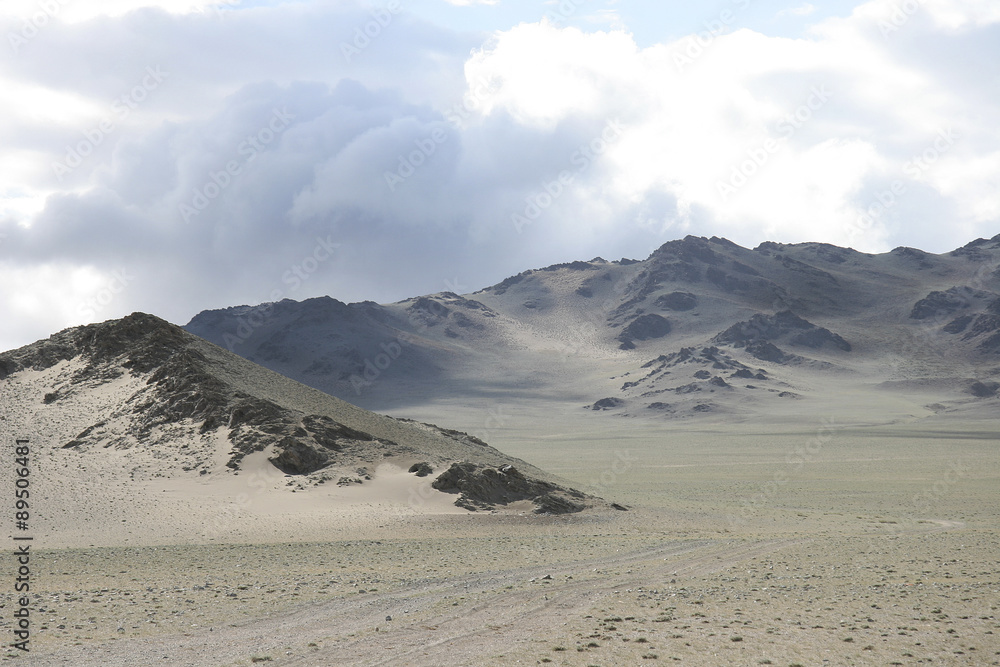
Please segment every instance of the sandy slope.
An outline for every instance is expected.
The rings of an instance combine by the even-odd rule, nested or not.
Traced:
[[[157,481],[189,516],[169,524],[168,513],[126,518],[127,547],[51,549],[83,537],[52,532],[40,540],[37,649],[28,665],[249,665],[254,658],[281,665],[499,665],[740,664],[865,665],[904,664],[987,665],[1000,663],[1000,570],[995,566],[1000,523],[996,500],[1000,470],[993,414],[886,419],[894,401],[873,402],[863,411],[848,393],[827,402],[828,411],[782,415],[771,422],[658,424],[621,430],[589,413],[585,422],[545,420],[528,412],[496,433],[504,447],[581,485],[634,506],[628,513],[558,517],[472,514],[445,505],[414,513],[392,480],[397,471],[383,470],[382,487],[261,491],[245,521],[238,518],[214,544],[179,527],[211,521],[215,496],[177,479]],[[81,502],[78,490],[53,483],[46,504]],[[101,497],[108,508],[135,502],[110,495]],[[165,538],[142,526],[162,520]],[[806,455],[801,468],[789,462],[797,451]],[[787,481],[771,488],[777,472]]]

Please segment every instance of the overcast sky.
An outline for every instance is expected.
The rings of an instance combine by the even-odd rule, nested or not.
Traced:
[[[894,0],[807,2],[776,0],[371,0],[4,0],[0,5],[0,322],[0,351],[32,342],[65,327],[146,310],[182,325],[202,309],[328,294],[343,301],[393,301],[427,292],[477,290],[528,268],[598,256],[644,258],[662,243],[688,234],[724,236],[738,243],[822,241],[878,253],[903,245],[941,253],[1000,231],[1000,4],[994,0]]]

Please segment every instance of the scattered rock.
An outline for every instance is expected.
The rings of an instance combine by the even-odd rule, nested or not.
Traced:
[[[1000,387],[1000,383],[991,381],[984,382],[980,381],[975,381],[970,387],[969,391],[976,397],[985,398],[996,396]]]
[[[776,346],[769,342],[756,340],[758,341],[752,341],[746,344],[745,348],[747,352],[759,360],[777,363],[782,363],[787,359],[787,355]]]
[[[584,509],[587,496],[575,490],[563,488],[548,482],[527,478],[513,466],[505,466],[501,469],[468,462],[455,463],[432,483],[432,487],[442,492],[460,494],[455,504],[470,510],[492,509],[496,506],[524,500],[532,501],[536,506],[535,513],[564,514],[578,512]]]
[[[418,477],[425,477],[431,474],[434,469],[427,461],[413,464],[409,469],[408,472],[413,473]]]
[[[287,435],[278,444],[279,454],[268,459],[274,466],[286,474],[297,475],[306,475],[327,466],[330,462],[330,456],[325,452],[308,444],[304,441]]]
[[[670,333],[672,327],[669,321],[660,315],[654,313],[650,313],[638,317],[623,329],[619,337],[620,340],[647,340],[660,338]]]
[[[691,310],[697,306],[697,297],[693,294],[686,292],[673,292],[658,297],[654,302],[654,305],[662,309],[674,311],[687,311]]]
[[[625,405],[625,401],[622,399],[614,397],[606,397],[608,398],[603,398],[588,406],[590,410],[606,410],[619,408]]]
[[[931,318],[946,317],[959,310],[973,306],[978,301],[988,299],[992,294],[966,287],[952,287],[945,291],[932,291],[927,296],[915,303],[909,316],[912,319],[921,320]]]
[[[851,345],[840,336],[826,329],[815,325],[785,309],[773,315],[756,314],[747,321],[738,323],[717,335],[714,340],[718,342],[731,344],[735,347],[747,347],[749,352],[752,343],[775,341],[786,341],[793,345],[818,349],[828,345],[844,351],[851,351]],[[770,356],[775,356],[772,350],[764,350]]]

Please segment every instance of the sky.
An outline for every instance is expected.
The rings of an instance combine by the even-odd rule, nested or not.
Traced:
[[[203,309],[327,295],[345,301],[389,302],[440,291],[471,292],[530,268],[590,258],[645,258],[662,243],[688,235],[725,237],[749,248],[764,242],[822,241],[874,253],[905,245],[939,253],[1000,232],[1000,8],[996,0],[897,0],[843,1],[721,0],[697,3],[657,0],[6,0],[0,6],[0,326],[0,350],[16,348],[68,327],[144,311],[182,325]]]

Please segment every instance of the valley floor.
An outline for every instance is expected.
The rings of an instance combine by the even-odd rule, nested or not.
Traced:
[[[1000,459],[994,419],[926,420],[877,425],[804,417],[781,424],[663,423],[608,420],[555,423],[534,419],[514,420],[493,434],[492,443],[591,492],[631,507],[629,512],[543,517],[515,513],[395,512],[378,521],[333,526],[325,533],[322,507],[303,527],[302,541],[286,540],[277,509],[249,541],[230,534],[222,542],[155,540],[155,530],[133,531],[131,544],[104,543],[93,533],[94,545],[35,546],[32,651],[11,660],[30,665],[297,665],[600,665],[1000,665]],[[315,488],[296,492],[296,503],[331,497]],[[4,612],[4,634],[9,633],[10,615]],[[197,498],[184,505],[197,514]]]

